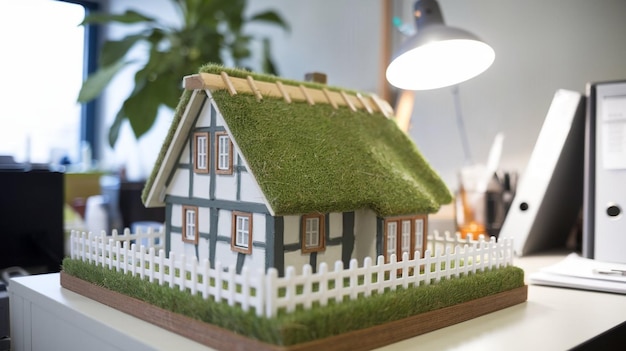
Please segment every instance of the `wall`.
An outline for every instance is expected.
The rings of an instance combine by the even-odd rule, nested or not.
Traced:
[[[460,99],[474,161],[484,162],[494,137],[500,131],[505,134],[502,166],[508,169],[523,172],[555,91],[560,88],[584,92],[586,82],[621,78],[626,80],[626,22],[622,19],[626,10],[626,1],[616,0],[532,0],[524,1],[502,0],[438,0],[447,24],[471,31],[492,45],[496,52],[496,60],[492,67],[482,75],[459,86]],[[250,0],[250,12],[266,9],[278,9],[292,26],[291,33],[260,27],[250,28],[256,32],[269,33],[273,38],[273,55],[281,75],[290,78],[301,79],[306,72],[321,71],[329,74],[329,84],[379,92],[381,55],[381,16],[383,0],[353,0],[331,1]],[[455,114],[451,88],[444,88],[439,90],[415,93],[415,106],[410,134],[426,157],[441,174],[450,188],[457,188],[456,171],[465,163],[455,124]],[[129,128],[124,128],[117,150],[105,152],[109,164],[128,163],[132,175],[145,176],[150,170],[168,126],[171,113],[163,110],[152,132],[137,143],[133,138]],[[130,6],[154,13],[168,22],[175,18],[168,0],[141,1],[110,0],[111,11],[120,11]],[[116,87],[107,92],[103,138],[121,100],[130,89],[128,85],[133,79],[131,74],[116,80]],[[410,16],[413,0],[394,0],[395,7],[407,9],[396,11],[404,16]],[[119,35],[118,31],[111,31],[112,35]],[[140,150],[131,154],[130,149]]]
[[[496,58],[492,67],[482,75],[459,85],[461,104],[474,161],[485,162],[495,135],[500,131],[505,134],[502,165],[508,169],[522,171],[528,160],[555,91],[560,88],[584,92],[586,83],[592,81],[626,79],[626,21],[622,18],[626,10],[626,2],[618,0],[557,0],[545,1],[535,0],[523,1],[501,0],[439,0],[446,24],[469,30],[490,44],[496,52]],[[444,88],[439,90],[415,93],[415,106],[410,134],[423,152],[452,188],[457,186],[456,170],[465,163],[456,128],[452,89]],[[404,0],[404,4],[411,7],[413,2]]]

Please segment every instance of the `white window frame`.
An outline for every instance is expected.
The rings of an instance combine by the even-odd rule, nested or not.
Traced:
[[[405,252],[412,256],[412,247],[411,242],[412,230],[411,226],[412,222],[409,218],[401,221],[401,235],[402,239],[401,244],[401,250],[400,255],[403,255]]]
[[[384,245],[383,252],[386,262],[389,262],[391,254],[396,254],[397,260],[402,260],[402,253],[409,252],[409,259],[415,258],[415,252],[419,252],[422,256],[425,249],[425,239],[427,232],[427,215],[415,215],[413,216],[407,216],[386,218],[384,222],[385,231],[383,234],[383,241]]]
[[[302,236],[301,240],[302,244],[301,249],[303,253],[317,252],[325,250],[325,216],[322,214],[309,214],[302,216],[301,228]]]
[[[414,251],[419,251],[422,256],[425,250],[425,247],[423,247],[424,238],[425,232],[424,234],[425,222],[425,218],[416,218],[414,221],[415,244]]]
[[[397,221],[391,221],[387,222],[386,226],[385,257],[387,262],[393,254],[397,254]]]
[[[233,146],[229,136],[226,132],[218,132],[214,135],[216,136],[215,145],[215,150],[216,173],[221,174],[232,174],[233,168],[233,151],[232,153]]]
[[[193,159],[194,163],[194,172],[199,173],[209,173],[209,132],[195,132],[194,135],[194,155]]]
[[[198,234],[198,207],[194,206],[183,206],[182,215],[183,224],[182,229],[182,241],[188,243],[197,244],[199,235]]]
[[[252,214],[242,212],[234,211],[232,215],[231,250],[251,255],[253,238]]]

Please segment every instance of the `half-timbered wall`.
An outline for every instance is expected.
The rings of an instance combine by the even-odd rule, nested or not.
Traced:
[[[205,96],[202,107],[199,112],[189,136],[178,158],[179,162],[171,174],[167,182],[166,199],[166,215],[170,220],[166,230],[167,249],[179,253],[196,256],[200,259],[208,259],[212,265],[220,261],[224,266],[235,265],[238,271],[245,265],[251,267],[267,268],[266,249],[273,239],[267,232],[273,233],[273,218],[269,213],[262,194],[252,175],[248,171],[239,151],[234,143],[230,142],[231,168],[226,171],[219,169],[217,162],[219,155],[217,151],[219,135],[227,135],[224,121],[214,104]],[[237,222],[233,214],[242,214],[249,215],[246,225],[251,229],[245,235],[248,250],[243,250],[235,245],[233,224]],[[188,235],[183,236],[184,228],[190,228],[186,224],[185,208],[189,208],[197,212],[197,242],[190,241]],[[200,135],[207,146],[206,155],[206,167],[198,167],[198,142],[193,135]]]

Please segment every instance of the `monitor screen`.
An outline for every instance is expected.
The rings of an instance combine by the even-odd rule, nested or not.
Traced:
[[[21,267],[32,273],[58,272],[64,255],[63,212],[63,173],[50,171],[46,169],[39,170],[4,167],[0,169],[0,269],[16,266]]]

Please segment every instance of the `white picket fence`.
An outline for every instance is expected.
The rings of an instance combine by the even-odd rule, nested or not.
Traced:
[[[143,279],[193,294],[201,294],[203,298],[226,302],[231,306],[240,306],[245,312],[253,308],[258,316],[274,317],[282,310],[290,312],[300,308],[308,309],[318,305],[323,306],[332,300],[340,302],[347,298],[354,299],[404,287],[433,284],[443,279],[451,279],[479,271],[511,265],[513,258],[512,240],[504,239],[496,242],[495,237],[488,241],[483,240],[463,245],[447,245],[446,250],[426,251],[424,257],[411,259],[406,252],[400,262],[392,255],[387,263],[381,255],[374,264],[372,258],[366,258],[361,267],[354,258],[345,270],[342,262],[336,262],[331,271],[326,263],[321,263],[314,274],[311,265],[304,265],[302,274],[296,275],[294,267],[287,267],[284,276],[280,278],[275,268],[251,270],[245,266],[238,275],[234,266],[223,267],[218,263],[212,268],[206,259],[199,261],[194,257],[188,258],[170,251],[168,258],[163,250],[136,244],[148,241],[159,246],[164,244],[163,232],[130,233],[126,231],[122,236],[115,233],[110,236],[71,232],[71,258],[77,259],[125,273],[129,272]],[[436,235],[434,241],[446,239]]]

